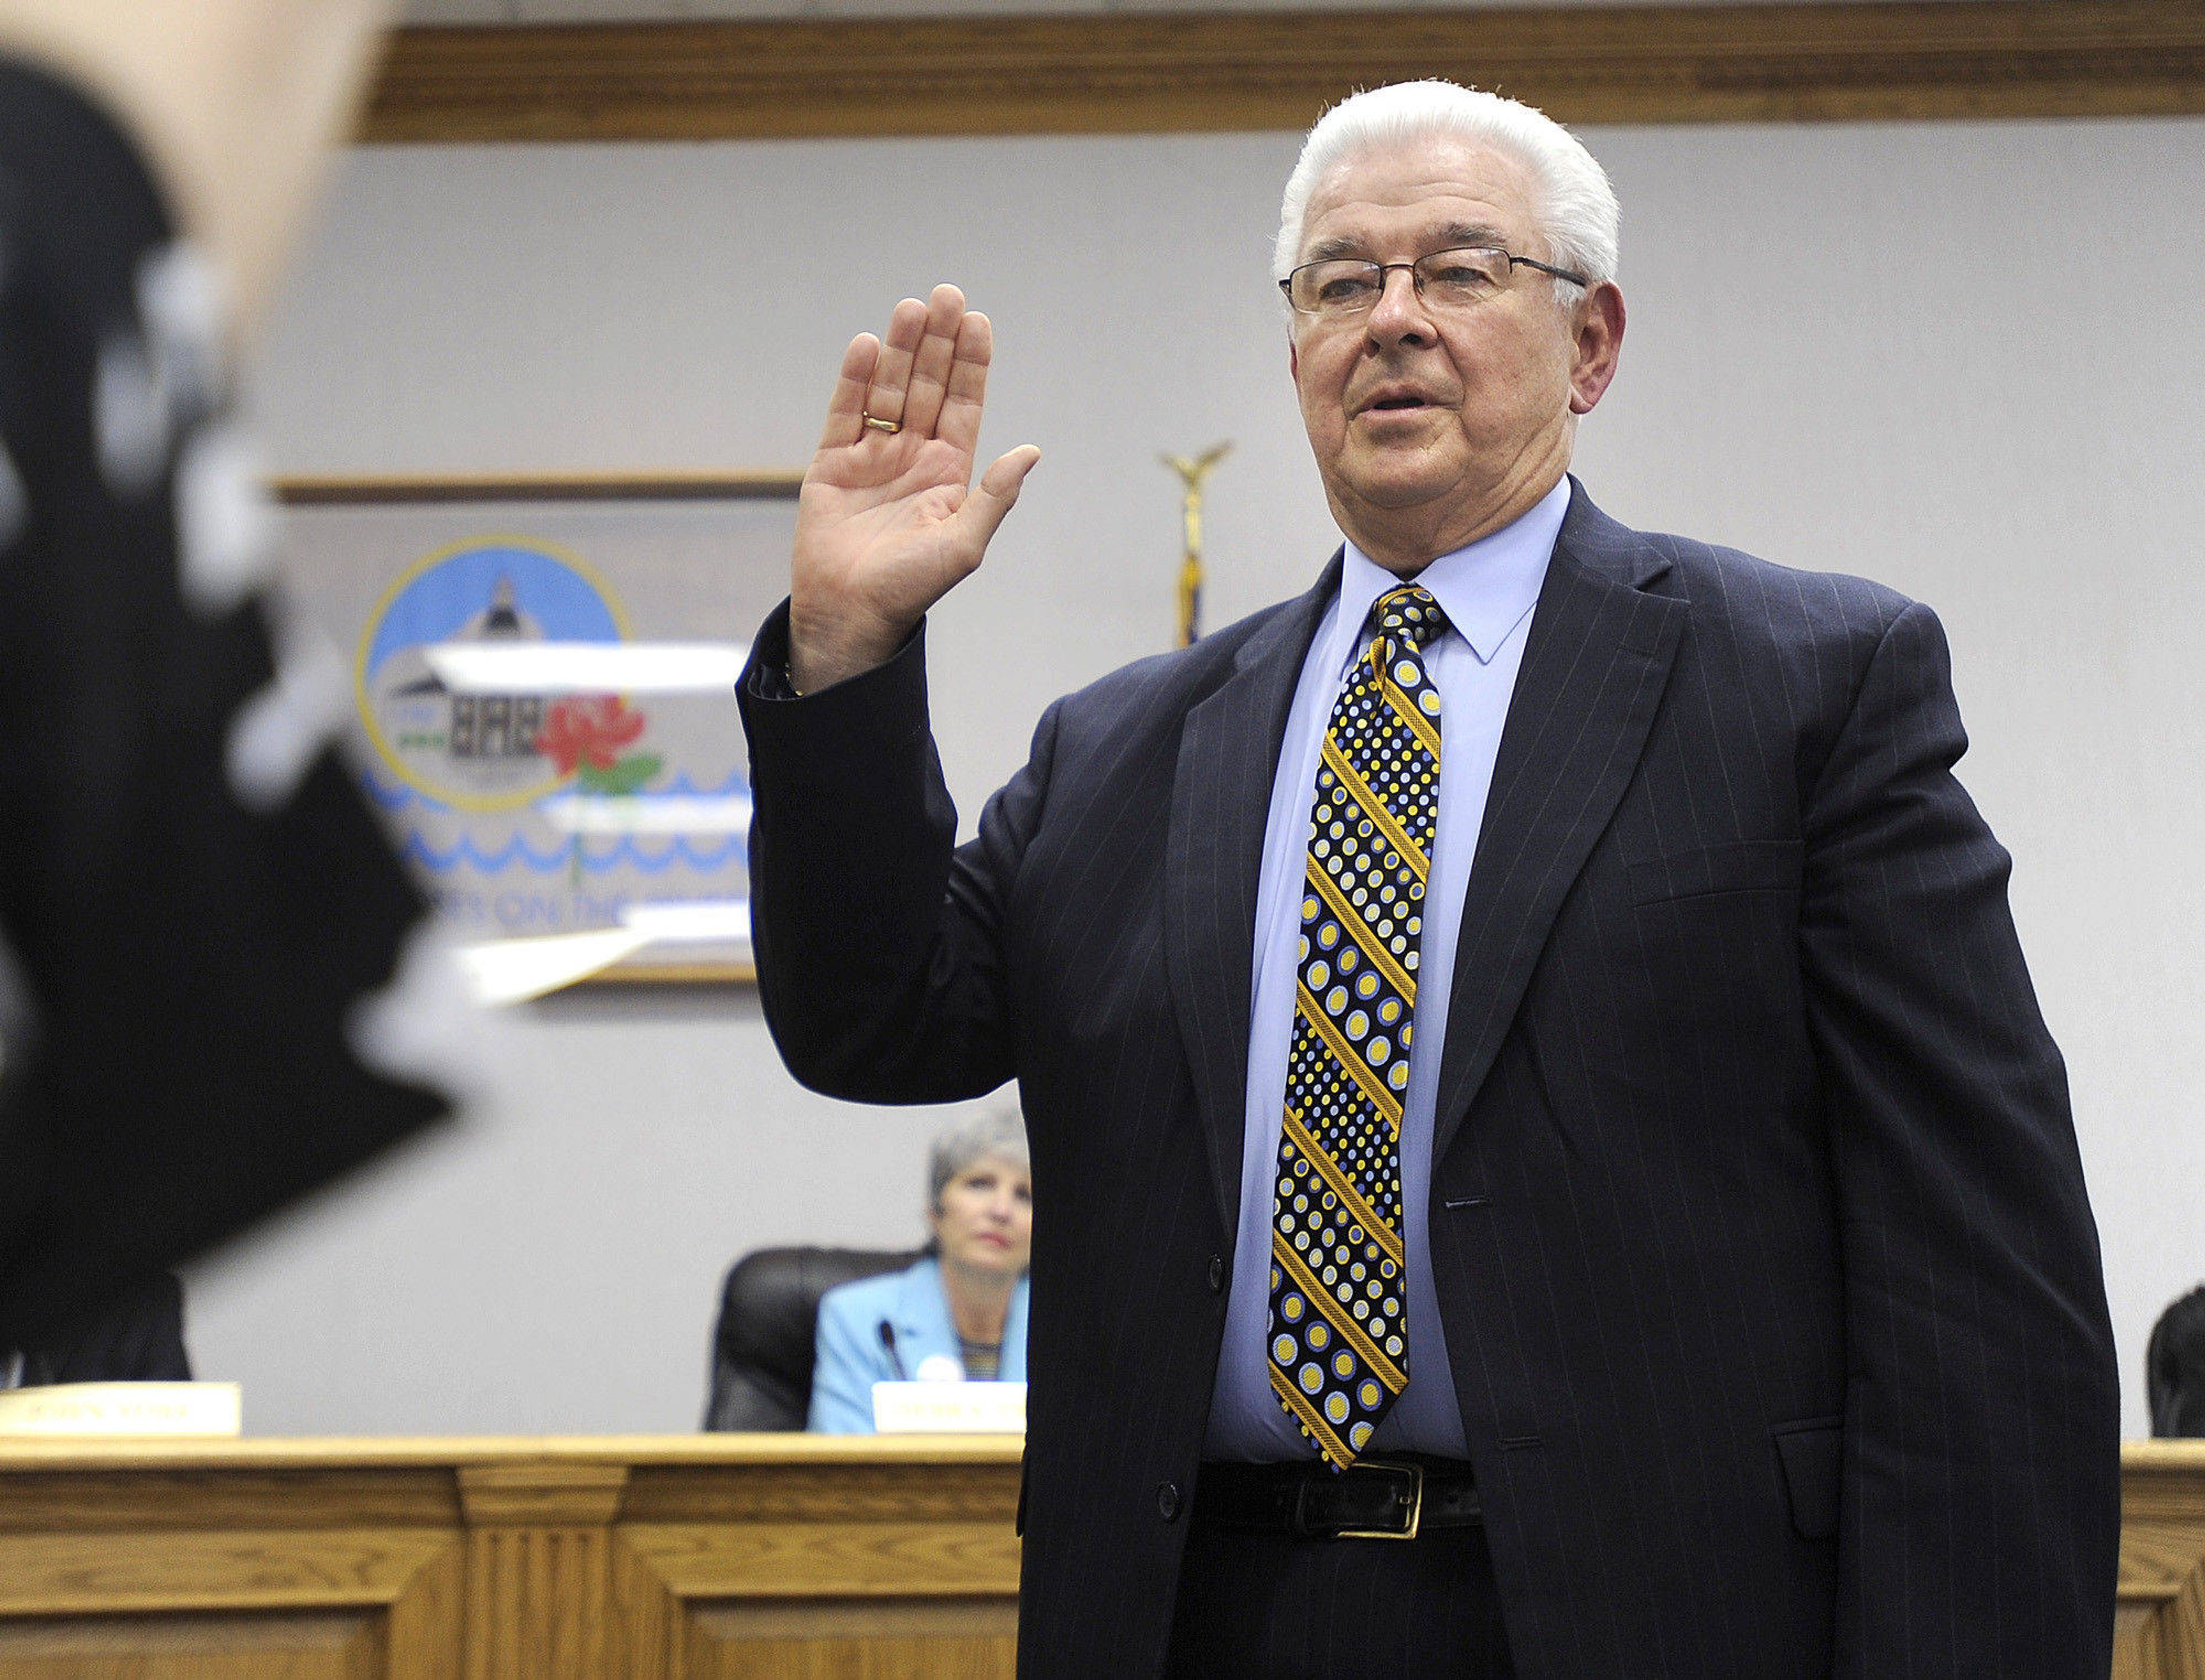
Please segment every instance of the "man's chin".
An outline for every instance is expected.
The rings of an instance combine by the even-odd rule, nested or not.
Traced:
[[[1460,494],[1465,479],[1459,466],[1435,459],[1427,452],[1402,451],[1352,461],[1342,476],[1343,485],[1355,499],[1376,512],[1408,513]]]

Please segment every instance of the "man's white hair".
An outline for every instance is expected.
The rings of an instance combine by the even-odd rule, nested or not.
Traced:
[[[1393,84],[1355,94],[1328,111],[1311,129],[1285,189],[1273,262],[1274,279],[1284,280],[1299,258],[1307,203],[1316,184],[1339,163],[1361,152],[1445,136],[1492,146],[1520,161],[1530,174],[1538,199],[1533,210],[1554,264],[1584,275],[1592,284],[1614,279],[1618,258],[1620,211],[1614,192],[1602,167],[1569,131],[1530,105],[1441,80]]]

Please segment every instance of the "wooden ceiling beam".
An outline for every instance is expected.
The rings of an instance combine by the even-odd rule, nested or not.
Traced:
[[[369,142],[756,139],[793,137],[1172,132],[1299,128],[1354,87],[1435,74],[1514,95],[1576,124],[2113,116],[2205,113],[2205,0],[1920,0],[1906,3],[1092,15],[408,28],[397,31],[360,136]]]

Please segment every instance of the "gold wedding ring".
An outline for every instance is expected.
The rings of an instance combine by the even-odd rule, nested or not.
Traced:
[[[890,435],[897,434],[903,429],[901,421],[885,419],[868,413],[862,414],[863,424],[865,428]]]

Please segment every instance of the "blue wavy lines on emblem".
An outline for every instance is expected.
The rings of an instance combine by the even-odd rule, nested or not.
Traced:
[[[649,790],[654,795],[701,797],[722,797],[739,794],[748,794],[752,789],[742,769],[733,770],[722,784],[712,787],[703,787],[694,783],[686,769],[677,771],[672,781],[665,787]]]
[[[549,875],[574,868],[576,858],[569,844],[562,842],[541,853],[517,834],[503,845],[487,852],[478,846],[472,835],[463,835],[449,848],[432,847],[419,834],[408,835],[401,851],[406,857],[435,874],[446,875],[464,863],[485,874],[496,874],[520,864],[534,873]],[[734,834],[712,844],[695,845],[686,836],[674,838],[654,852],[637,845],[633,836],[622,836],[603,850],[586,841],[580,849],[580,867],[587,872],[599,875],[625,865],[651,875],[661,874],[678,862],[704,872],[742,861],[746,852],[745,836]]]

